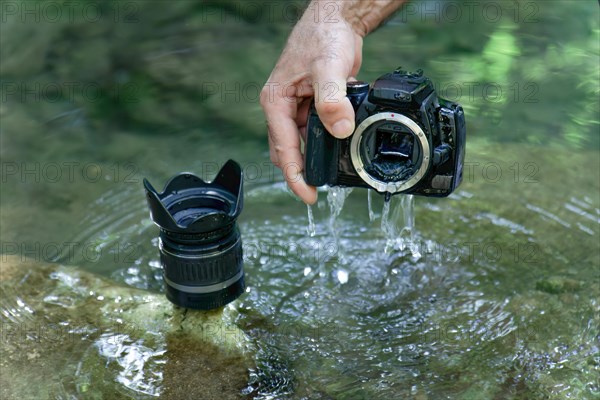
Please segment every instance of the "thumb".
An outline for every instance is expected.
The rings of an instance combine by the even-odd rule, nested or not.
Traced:
[[[315,95],[315,105],[318,116],[323,123],[326,129],[335,137],[339,139],[345,138],[349,136],[353,133],[355,126],[355,119],[354,110],[349,100],[346,96],[346,84],[348,75],[345,67],[334,62],[329,62],[316,68],[313,72],[313,88]]]

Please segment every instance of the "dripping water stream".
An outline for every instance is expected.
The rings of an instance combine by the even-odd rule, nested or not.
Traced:
[[[372,199],[372,190],[367,190],[367,197],[368,209],[369,221],[372,222],[375,220],[375,214],[373,210]]]
[[[415,239],[414,214],[414,199],[412,195],[393,196],[389,193],[386,193],[383,204],[380,227],[385,239],[384,253],[389,254],[395,250],[402,251],[408,249],[413,257],[418,258],[422,257]],[[329,218],[328,223],[330,233],[339,249],[340,242],[336,222],[343,208],[346,199],[352,191],[352,188],[336,187],[328,187],[327,192],[327,201],[329,209]],[[307,232],[310,237],[316,236],[316,226],[313,211],[310,205],[307,205],[308,224]],[[369,219],[372,223],[376,217],[373,206],[372,190],[367,190],[367,203]],[[343,252],[339,252],[340,261],[343,261]]]
[[[385,249],[385,253],[390,253],[395,250],[403,251],[407,248],[416,259],[421,257],[415,238],[414,219],[414,199],[413,195],[404,195],[402,196],[390,196],[384,203],[381,220],[381,229],[386,239]]]
[[[337,238],[336,221],[342,210],[346,199],[352,191],[352,188],[338,187],[329,187],[328,190],[327,199],[330,211],[329,226],[332,234]]]
[[[315,224],[314,217],[311,205],[307,205],[307,209],[308,221],[307,232],[309,236],[310,237],[314,237],[316,234],[316,228]]]

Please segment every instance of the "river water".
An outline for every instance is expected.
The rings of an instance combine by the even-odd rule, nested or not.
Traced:
[[[448,199],[396,196],[389,202],[363,189],[322,188],[318,203],[309,209],[293,197],[269,161],[264,122],[255,91],[266,80],[291,28],[295,9],[276,2],[258,2],[255,11],[237,1],[208,6],[191,2],[130,3],[129,10],[106,2],[97,22],[81,15],[81,8],[53,22],[39,7],[40,22],[4,10],[1,36],[3,101],[0,105],[2,179],[0,196],[2,263],[23,263],[16,277],[3,279],[0,316],[5,334],[26,323],[41,327],[49,320],[69,327],[71,342],[42,343],[32,335],[2,334],[2,372],[14,382],[2,389],[6,398],[186,398],[177,389],[178,378],[200,385],[228,386],[234,398],[447,399],[591,399],[600,396],[600,275],[599,39],[599,7],[594,1],[482,2],[469,18],[466,2],[452,3],[465,13],[456,20],[445,3],[427,2],[411,5],[366,39],[360,79],[369,81],[401,64],[410,69],[423,68],[441,94],[464,105],[468,128],[464,183]],[[89,327],[111,314],[106,307],[118,297],[100,293],[93,279],[80,288],[94,288],[94,296],[78,289],[68,271],[84,271],[124,290],[144,290],[131,295],[132,308],[148,293],[160,295],[163,288],[157,245],[157,229],[149,220],[141,181],[145,176],[158,187],[176,172],[189,171],[210,180],[229,157],[241,163],[245,177],[245,207],[239,221],[243,239],[247,292],[225,312],[254,348],[247,368],[183,339],[167,338],[157,313],[141,325],[146,332],[89,331]],[[176,365],[194,366],[197,376]],[[33,396],[32,381],[44,388]],[[57,281],[66,282],[61,292],[53,289]],[[214,369],[217,360],[230,368]],[[438,14],[424,13],[422,7],[429,7]]]

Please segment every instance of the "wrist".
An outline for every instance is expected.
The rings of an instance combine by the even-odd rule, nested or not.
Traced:
[[[312,0],[306,12],[311,13],[310,17],[313,18],[315,23],[339,23],[341,20],[350,26],[356,34],[364,38],[368,34],[373,31],[387,18],[403,4],[407,0]]]

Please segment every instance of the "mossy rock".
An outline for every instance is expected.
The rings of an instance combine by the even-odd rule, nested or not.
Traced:
[[[253,349],[246,335],[232,322],[235,316],[231,307],[208,312],[181,309],[168,302],[164,295],[117,285],[108,280],[75,268],[43,263],[2,254],[0,289],[2,296],[2,360],[3,382],[0,398],[51,398],[69,395],[88,398],[150,398],[158,395],[173,399],[196,398],[240,398],[242,389],[248,385],[248,369],[253,367]]]
[[[536,281],[536,289],[550,294],[558,294],[568,292],[578,292],[581,288],[581,282],[570,278],[559,276],[553,276]]]

